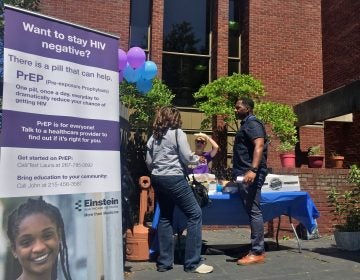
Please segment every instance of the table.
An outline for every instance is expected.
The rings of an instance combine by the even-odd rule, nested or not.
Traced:
[[[313,201],[307,192],[301,191],[296,191],[292,192],[263,192],[261,196],[261,204],[264,222],[267,222],[282,215],[288,215],[291,225],[298,242],[299,250],[301,252],[301,245],[292,222],[292,217],[302,223],[309,232],[312,232],[316,226],[316,220],[320,215]],[[249,225],[249,220],[241,201],[239,193],[229,194],[231,193],[216,193],[208,195],[212,201],[210,205],[202,209],[203,213],[202,220],[204,225]],[[173,227],[175,233],[182,232],[186,227],[186,217],[177,207],[174,213]],[[160,212],[159,207],[156,207],[152,224],[152,228],[156,229],[158,223]],[[151,244],[150,254],[156,250],[157,244]],[[277,245],[278,243],[278,235],[280,224],[280,219],[276,237]]]

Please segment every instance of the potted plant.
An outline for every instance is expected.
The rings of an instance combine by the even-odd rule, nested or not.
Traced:
[[[308,166],[311,168],[321,168],[323,165],[323,161],[324,157],[325,156],[321,155],[321,148],[320,143],[319,145],[311,146],[308,150]]]
[[[295,145],[297,142],[297,137],[295,137],[295,138],[291,140],[281,141],[277,149],[280,153],[279,155],[282,167],[289,168],[294,168],[295,166],[295,155],[294,151]]]
[[[360,170],[357,165],[351,165],[348,180],[349,182],[354,184],[350,190],[340,192],[336,188],[332,188],[327,198],[330,205],[333,209],[332,212],[334,213],[336,221],[334,235],[337,246],[342,249],[353,251],[360,250]]]
[[[279,156],[280,158],[282,167],[288,167],[295,168],[295,154],[294,152],[296,143],[298,142],[297,131],[295,124],[297,120],[297,117],[292,107],[286,104],[282,104],[270,102],[261,102],[256,105],[255,112],[256,116],[266,124],[269,124],[271,128],[270,137],[273,137],[279,140],[280,143],[276,150],[280,152]]]
[[[335,151],[332,151],[330,156],[331,166],[334,168],[343,168],[344,156],[343,156],[339,154]]]

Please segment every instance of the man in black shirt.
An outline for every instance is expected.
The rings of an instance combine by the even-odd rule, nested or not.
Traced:
[[[262,213],[260,206],[261,192],[261,187],[263,186],[267,173],[267,148],[266,133],[264,125],[253,115],[254,101],[245,97],[239,97],[235,105],[235,113],[237,118],[241,120],[241,127],[236,133],[233,151],[233,177],[238,182],[240,193],[244,206],[249,217],[251,232],[251,250],[248,255],[238,260],[236,264],[243,265],[256,264],[265,262],[264,245],[264,229]]]

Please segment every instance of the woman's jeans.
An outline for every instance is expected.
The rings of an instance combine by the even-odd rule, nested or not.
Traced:
[[[251,253],[257,255],[264,253],[264,225],[262,213],[260,205],[261,195],[261,189],[265,181],[267,173],[266,171],[260,170],[255,179],[253,184],[249,185],[238,183],[239,189],[243,204],[247,213],[249,217],[251,232]]]
[[[183,175],[161,176],[151,175],[151,181],[156,194],[160,209],[160,216],[157,231],[158,231],[159,247],[159,256],[157,260],[157,267],[167,269],[171,268],[173,264],[174,258],[173,229],[173,215],[175,204],[184,213],[187,218],[187,228],[184,264],[184,271],[193,271],[198,267],[201,259],[202,235],[202,211],[196,200],[192,190],[187,181]]]

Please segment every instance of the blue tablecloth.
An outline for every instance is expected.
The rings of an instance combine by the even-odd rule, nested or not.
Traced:
[[[320,216],[313,201],[307,192],[298,191],[294,192],[270,192],[262,193],[261,200],[261,207],[263,213],[264,223],[282,215],[290,216],[303,224],[310,233],[316,226],[315,219]],[[249,221],[242,204],[238,193],[233,194],[217,194],[210,196],[213,204],[203,209],[203,225],[245,225],[249,224]]]
[[[313,201],[307,192],[299,191],[295,192],[263,192],[261,198],[261,205],[263,213],[264,223],[282,215],[286,215],[291,217],[302,223],[310,233],[316,226],[316,220],[320,215]],[[212,202],[208,207],[203,208],[203,225],[245,225],[249,224],[248,217],[244,209],[238,193],[233,194],[225,193],[226,194],[219,193],[219,194],[209,195]],[[174,232],[182,232],[186,227],[186,216],[177,208],[175,207],[173,224]],[[152,227],[156,229],[158,223],[160,212],[159,207],[157,206],[153,217]]]

